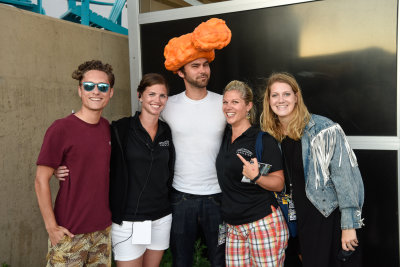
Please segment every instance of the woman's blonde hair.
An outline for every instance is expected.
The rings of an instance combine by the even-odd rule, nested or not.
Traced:
[[[256,115],[255,106],[253,102],[253,93],[251,88],[245,83],[241,81],[235,80],[234,80],[227,84],[223,92],[224,95],[226,92],[235,90],[239,92],[241,95],[241,97],[245,102],[247,106],[252,101],[253,105],[249,112],[249,118],[248,118],[251,124],[254,124]]]
[[[311,116],[306,107],[304,103],[300,87],[297,82],[295,78],[290,74],[285,72],[271,74],[268,80],[263,102],[263,111],[260,118],[261,129],[267,132],[280,142],[287,136],[295,140],[300,140],[304,129],[308,122]],[[286,133],[284,133],[280,122],[278,117],[272,110],[270,106],[270,102],[271,86],[277,82],[285,83],[290,86],[297,97],[297,103],[296,103],[293,111],[294,115],[290,121],[287,126]]]

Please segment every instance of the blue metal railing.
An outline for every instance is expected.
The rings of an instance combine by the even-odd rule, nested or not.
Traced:
[[[60,18],[69,21],[93,27],[100,28],[126,35],[128,34],[128,29],[122,26],[121,25],[121,19],[122,11],[127,0],[117,0],[113,3],[93,0],[68,0],[68,11],[63,14]],[[42,14],[46,14],[42,6],[42,0],[37,0],[37,4],[33,4],[31,0],[0,0],[0,3],[3,3],[13,5],[19,8]],[[102,16],[94,12],[90,8],[90,4],[108,6],[112,6],[110,14],[108,18]],[[78,2],[82,3],[79,5],[75,4]]]
[[[94,27],[101,28],[122,34],[128,35],[128,30],[124,27],[121,26],[121,17],[123,8],[127,0],[117,0],[113,3],[97,1],[93,0],[68,0],[68,11],[61,16],[62,19]],[[112,6],[110,14],[108,18],[106,18],[90,10],[90,4],[103,5]],[[77,1],[81,3],[81,5],[76,5]]]
[[[19,8],[37,13],[41,14],[45,14],[45,11],[42,6],[42,0],[37,0],[37,4],[32,3],[32,1],[30,0],[0,0],[0,3],[3,3],[15,6]]]

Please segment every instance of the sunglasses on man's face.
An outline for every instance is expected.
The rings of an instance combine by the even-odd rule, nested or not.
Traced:
[[[106,93],[108,90],[110,86],[109,84],[105,83],[99,83],[87,82],[83,82],[82,85],[85,91],[91,91],[95,88],[96,84],[98,89],[100,92]]]

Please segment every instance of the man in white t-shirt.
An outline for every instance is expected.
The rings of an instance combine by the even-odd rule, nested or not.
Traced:
[[[207,90],[210,74],[210,68],[209,64],[215,57],[214,48],[220,49],[230,43],[231,33],[224,21],[219,19],[212,19],[196,27],[195,32],[171,39],[165,49],[164,54],[166,58],[165,65],[167,69],[175,72],[183,79],[186,91],[170,97],[161,116],[169,125],[171,129],[176,151],[176,159],[171,200],[173,211],[173,218],[171,232],[171,249],[173,257],[173,265],[185,267],[193,265],[193,259],[194,245],[200,230],[207,246],[208,256],[212,266],[225,266],[225,233],[220,211],[221,191],[218,182],[215,164],[226,122],[222,110],[222,96]],[[218,31],[219,37],[210,40],[202,33],[211,31]],[[201,46],[197,48],[195,42],[200,42]]]

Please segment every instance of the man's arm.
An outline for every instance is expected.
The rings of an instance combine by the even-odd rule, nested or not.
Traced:
[[[52,245],[56,244],[62,239],[64,235],[67,235],[73,238],[73,234],[69,232],[66,228],[58,225],[56,221],[52,205],[51,194],[49,182],[53,174],[54,170],[53,168],[47,166],[39,165],[37,168],[35,182],[35,189],[38,201],[39,206],[45,225],[47,231]]]

